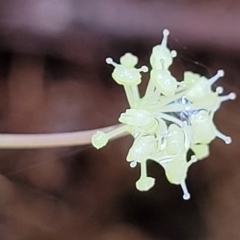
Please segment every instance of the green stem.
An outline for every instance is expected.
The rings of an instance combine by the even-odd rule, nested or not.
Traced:
[[[115,136],[120,135],[127,131],[127,130],[126,126],[122,126],[120,127],[115,129],[107,133],[109,139],[112,138],[117,137]]]
[[[128,86],[124,85],[124,89],[128,100],[129,105],[131,108],[135,108],[140,99],[138,88],[137,86]]]

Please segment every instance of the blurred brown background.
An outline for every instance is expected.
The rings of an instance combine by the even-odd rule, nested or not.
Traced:
[[[226,93],[234,91],[239,95],[240,89],[239,79],[240,73],[240,2],[236,0],[226,1],[172,0],[168,1],[112,0],[21,0],[0,0],[0,132],[5,133],[39,133],[62,132],[91,129],[117,123],[118,116],[127,106],[122,88],[116,85],[111,78],[112,68],[105,64],[105,57],[112,56],[116,62],[123,53],[129,51],[139,56],[140,64],[148,64],[151,48],[162,40],[162,29],[167,28],[171,31],[169,46],[179,52],[172,69],[174,75],[181,79],[185,70],[196,71],[210,78],[219,69],[224,69],[227,75],[217,83],[224,86]],[[229,146],[218,140],[211,144],[211,156],[191,167],[189,172],[188,185],[193,198],[189,201],[183,201],[180,187],[171,185],[166,181],[163,170],[156,164],[149,162],[150,175],[157,178],[156,186],[147,193],[137,192],[134,185],[139,173],[139,168],[131,169],[125,161],[126,154],[131,142],[130,137],[113,141],[105,148],[98,151],[89,146],[81,147],[33,150],[0,150],[0,240],[36,240],[40,239],[59,240],[71,239],[96,240],[124,239],[189,240],[207,239],[211,240],[240,239],[240,162],[239,158],[240,126],[239,99],[223,104],[215,119],[219,129],[233,138],[233,143]]]

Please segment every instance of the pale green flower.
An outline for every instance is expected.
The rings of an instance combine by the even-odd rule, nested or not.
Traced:
[[[189,167],[198,160],[205,158],[209,155],[209,144],[217,137],[221,138],[227,144],[231,143],[231,138],[220,132],[216,127],[213,120],[215,112],[220,108],[222,102],[235,99],[237,94],[220,95],[224,92],[222,87],[217,87],[215,91],[212,89],[212,85],[224,74],[223,70],[219,70],[216,75],[209,79],[196,73],[188,72],[184,72],[184,81],[177,81],[168,69],[173,62],[173,58],[177,55],[176,51],[171,51],[167,46],[167,42],[169,31],[164,29],[162,42],[153,48],[150,58],[150,63],[152,67],[147,88],[144,96],[140,97],[137,85],[141,83],[141,76],[140,72],[146,72],[147,68],[144,66],[139,69],[135,68],[138,61],[137,57],[129,53],[126,54],[120,58],[120,64],[114,63],[111,58],[107,58],[107,63],[114,66],[112,77],[118,84],[123,85],[129,103],[129,107],[125,112],[120,115],[119,120],[123,125],[116,129],[108,133],[98,132],[92,136],[92,143],[96,148],[100,148],[106,145],[109,140],[126,132],[132,135],[134,139],[127,155],[127,160],[132,168],[140,163],[140,176],[136,183],[136,188],[141,191],[146,191],[155,185],[155,179],[147,175],[147,161],[152,160],[162,166],[165,172],[166,177],[170,183],[180,185],[183,191],[183,198],[186,200],[190,198],[186,183],[186,180]],[[188,160],[187,158],[190,148],[194,154]]]

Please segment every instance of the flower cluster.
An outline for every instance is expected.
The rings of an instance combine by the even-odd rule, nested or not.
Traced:
[[[184,77],[182,81],[177,81],[168,69],[177,55],[176,51],[170,51],[167,45],[167,40],[169,32],[166,28],[163,32],[163,39],[161,43],[153,48],[150,60],[151,67],[150,78],[144,97],[139,96],[138,86],[141,82],[141,76],[140,72],[147,72],[148,68],[145,65],[138,69],[135,67],[139,59],[130,53],[127,53],[120,58],[120,63],[115,63],[111,58],[107,58],[106,62],[114,66],[114,70],[112,74],[113,79],[119,84],[123,86],[130,106],[131,107],[121,114],[119,120],[122,124],[119,128],[107,133],[99,131],[92,136],[92,145],[98,149],[106,145],[109,140],[127,131],[133,136],[134,141],[127,155],[127,159],[131,167],[135,167],[139,162],[141,169],[140,179],[135,183],[138,190],[145,191],[149,190],[155,184],[155,179],[147,175],[147,170],[146,163],[149,159],[155,161],[163,167],[167,178],[170,183],[180,185],[183,191],[183,197],[186,201],[190,196],[186,184],[187,171],[191,164],[209,155],[209,143],[217,137],[221,138],[226,144],[231,144],[231,138],[226,136],[217,129],[213,121],[214,114],[219,108],[222,102],[228,100],[232,100],[236,98],[236,94],[232,93],[222,96],[223,88],[218,86],[214,91],[212,86],[218,79],[224,75],[224,70],[219,70],[214,76],[209,79],[192,72],[185,72]],[[189,159],[186,157],[190,149],[193,154]]]

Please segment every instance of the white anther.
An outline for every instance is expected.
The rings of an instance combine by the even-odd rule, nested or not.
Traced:
[[[183,198],[185,200],[189,200],[191,196],[189,193],[184,193]]]
[[[235,100],[237,96],[237,94],[233,92],[228,95],[228,96],[230,100]]]
[[[168,36],[170,33],[171,32],[167,29],[164,29],[163,32],[164,37]]]
[[[217,74],[219,77],[223,77],[225,73],[224,74],[224,70],[220,69],[222,70],[218,70]]]
[[[226,136],[224,140],[226,144],[231,144],[232,142],[232,141],[231,137],[227,136],[227,138]]]
[[[148,72],[148,67],[146,66],[142,66],[139,70],[143,72]]]
[[[109,57],[107,58],[106,59],[106,63],[109,64],[113,64],[113,59]]]
[[[175,58],[177,56],[177,52],[174,50],[172,50],[171,53],[170,53],[172,58]]]
[[[131,168],[135,168],[137,164],[137,162],[136,161],[132,161],[130,164],[130,165]]]
[[[224,88],[220,86],[216,88],[216,93],[221,94],[223,93],[224,89]]]

